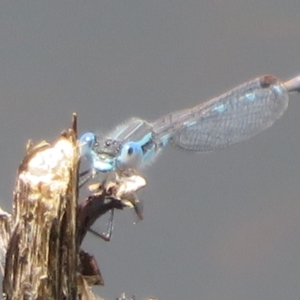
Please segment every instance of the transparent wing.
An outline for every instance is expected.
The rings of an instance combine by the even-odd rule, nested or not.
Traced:
[[[272,125],[275,121],[281,117],[288,105],[289,96],[288,91],[284,85],[276,78],[270,75],[266,75],[247,82],[218,97],[192,108],[169,114],[153,123],[154,131],[156,137],[163,144],[169,141],[174,145],[183,149],[194,151],[208,151],[223,148],[229,145],[248,139],[253,136]]]

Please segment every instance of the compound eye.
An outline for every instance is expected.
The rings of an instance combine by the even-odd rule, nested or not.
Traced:
[[[138,167],[142,160],[143,156],[143,152],[141,147],[138,143],[134,142],[128,142],[123,145],[121,149],[120,154],[117,159],[117,167],[121,169],[131,168],[135,168]]]
[[[134,150],[131,146],[130,146],[127,151],[128,156],[131,156],[133,154]]]
[[[79,148],[80,154],[81,156],[88,155],[89,155],[94,146],[96,141],[96,137],[94,133],[90,132],[87,132],[80,137],[79,142]]]

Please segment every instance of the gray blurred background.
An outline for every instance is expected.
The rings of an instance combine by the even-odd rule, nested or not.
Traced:
[[[53,1],[0,1],[0,134],[1,204],[10,212],[12,195],[16,171],[28,139],[53,141],[63,129],[70,125],[72,112],[78,112],[80,133],[89,130],[105,132],[133,115],[152,120],[169,112],[198,104],[258,75],[271,73],[285,80],[300,73],[300,0],[255,0],[165,1],[109,0]],[[117,212],[113,239],[109,244],[90,235],[84,243],[85,249],[97,257],[106,285],[93,291],[108,299],[114,299],[122,292],[142,298],[154,295],[162,300],[186,299],[229,300],[247,299],[294,300],[300,298],[300,117],[300,95],[291,97],[290,108],[273,127],[253,139],[218,152],[205,154],[191,154],[168,147],[153,165],[144,171],[149,183],[141,195],[145,202],[144,221],[135,224],[132,210]]]

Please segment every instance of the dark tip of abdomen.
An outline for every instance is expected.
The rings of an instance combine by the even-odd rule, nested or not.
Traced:
[[[263,76],[260,80],[261,89],[262,88],[268,88],[272,85],[273,85],[278,82],[278,80],[275,76],[271,75],[267,75]]]

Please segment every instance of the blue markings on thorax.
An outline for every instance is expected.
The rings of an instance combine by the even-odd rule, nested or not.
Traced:
[[[155,157],[156,151],[156,145],[154,144],[153,137],[153,133],[151,132],[147,133],[142,139],[137,142],[141,147],[143,151],[143,157],[142,162],[147,164],[148,163]]]
[[[136,141],[142,148],[148,143],[152,141],[152,132],[150,132],[144,136],[141,140],[137,141]]]

